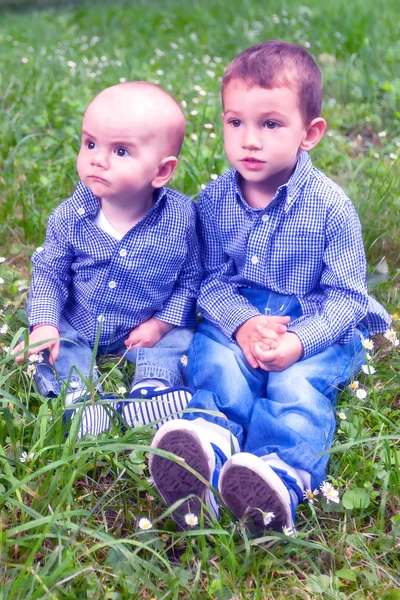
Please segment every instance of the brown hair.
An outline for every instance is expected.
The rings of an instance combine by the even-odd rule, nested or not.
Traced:
[[[222,83],[222,105],[225,87],[231,80],[238,79],[245,81],[251,87],[255,86],[270,89],[277,87],[288,87],[298,92],[299,108],[306,125],[315,118],[320,116],[323,90],[321,72],[309,53],[301,47],[293,44],[281,41],[270,40],[263,43],[250,47],[238,55],[228,66],[225,71]]]

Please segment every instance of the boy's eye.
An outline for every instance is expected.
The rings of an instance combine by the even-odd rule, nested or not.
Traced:
[[[95,147],[95,143],[92,141],[88,141],[86,145],[89,150],[93,150]]]
[[[236,128],[240,127],[241,123],[242,122],[238,119],[232,119],[230,122],[231,126],[235,128]]]
[[[269,120],[264,123],[264,127],[270,129],[274,129],[278,127],[278,124],[276,122]]]
[[[115,154],[120,157],[129,156],[129,153],[125,148],[121,147],[117,147],[115,150]]]

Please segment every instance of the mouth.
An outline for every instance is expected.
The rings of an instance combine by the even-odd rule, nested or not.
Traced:
[[[89,175],[88,178],[88,180],[93,181],[95,181],[103,183],[109,183],[106,180],[96,175]]]
[[[264,161],[262,161],[256,158],[252,157],[247,157],[243,159],[241,159],[241,162],[245,163],[254,164],[264,164]]]

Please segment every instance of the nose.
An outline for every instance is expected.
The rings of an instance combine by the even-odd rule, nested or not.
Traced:
[[[262,144],[261,139],[256,129],[252,127],[243,128],[242,141],[242,148],[247,149],[262,149]]]
[[[92,166],[95,166],[104,169],[108,169],[109,165],[109,160],[107,152],[105,150],[97,149],[92,151],[91,150],[90,161]]]

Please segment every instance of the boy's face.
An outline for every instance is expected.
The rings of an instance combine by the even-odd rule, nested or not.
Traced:
[[[87,109],[83,119],[81,148],[77,160],[77,168],[80,179],[98,197],[117,201],[122,204],[126,202],[140,202],[151,196],[154,188],[152,183],[158,172],[161,160],[166,154],[164,139],[160,132],[160,125],[149,107],[152,102],[146,104],[144,97],[138,96],[133,103],[127,93],[107,90],[94,99]]]
[[[228,159],[232,165],[241,175],[244,195],[251,194],[252,188],[264,191],[270,200],[279,186],[287,182],[294,168],[307,135],[307,130],[298,106],[298,97],[296,92],[286,87],[267,89],[249,86],[241,80],[232,80],[226,86],[223,97],[224,109],[223,117],[225,149]]]

